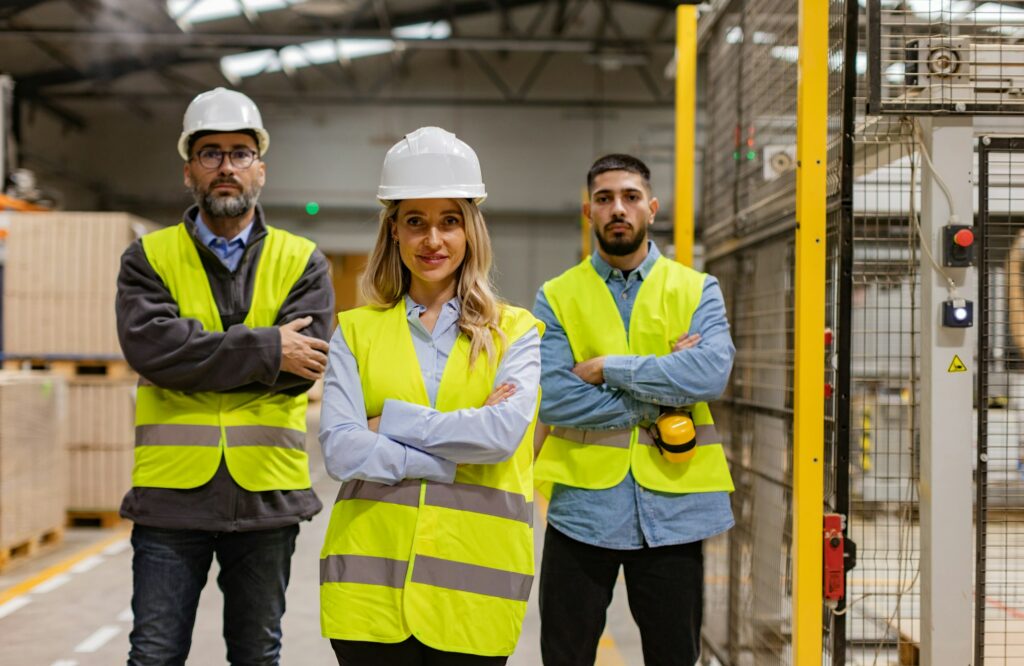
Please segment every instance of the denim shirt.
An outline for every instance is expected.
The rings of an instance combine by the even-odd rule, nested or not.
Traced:
[[[702,335],[698,346],[662,356],[612,355],[605,357],[604,386],[588,385],[570,371],[575,364],[566,333],[540,289],[533,313],[548,325],[541,344],[542,367],[540,420],[547,424],[594,430],[629,428],[654,421],[660,412],[660,405],[681,406],[716,399],[725,388],[735,352],[727,322],[723,298],[717,280],[708,275],[688,332]],[[722,532],[734,525],[728,492],[677,494],[658,492],[641,487],[629,472],[618,485],[608,489],[592,490],[555,484],[547,515],[548,522],[562,533],[578,541],[605,548],[628,550],[696,542]],[[647,258],[626,277],[602,259],[595,251],[590,260],[612,293],[628,336],[630,319],[637,292],[661,253],[649,240]]]
[[[441,412],[433,408],[445,366],[459,334],[460,303],[456,297],[444,305],[432,332],[426,330],[419,317],[426,309],[407,296],[405,301],[407,320],[421,373],[431,407],[390,399],[385,400],[377,434],[367,428],[367,417],[357,362],[339,328],[331,340],[321,410],[320,441],[328,474],[339,481],[358,479],[390,484],[409,478],[452,483],[458,463],[496,463],[508,459],[514,453],[535,413],[540,377],[540,337],[535,327],[510,344],[497,369],[495,384],[512,383],[516,385],[515,394],[497,406]]]
[[[229,271],[234,272],[240,261],[253,228],[253,223],[248,224],[237,236],[230,240],[215,235],[206,225],[200,214],[196,214],[196,232],[201,242],[215,254]]]

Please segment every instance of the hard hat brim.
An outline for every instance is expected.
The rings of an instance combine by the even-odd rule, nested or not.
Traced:
[[[450,187],[445,188],[427,187],[410,187],[404,186],[398,187],[380,186],[378,190],[377,199],[386,206],[389,202],[412,199],[468,199],[479,205],[486,199],[487,195],[482,186]]]
[[[269,133],[264,129],[259,127],[215,126],[208,126],[196,129],[189,132],[184,132],[180,135],[177,148],[180,155],[185,162],[189,161],[188,146],[190,137],[198,132],[211,133],[230,133],[248,131],[254,132],[257,136],[258,150],[261,158],[265,155],[269,147],[270,140]]]

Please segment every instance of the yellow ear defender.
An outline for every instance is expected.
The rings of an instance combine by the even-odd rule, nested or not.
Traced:
[[[697,450],[696,433],[694,424],[690,415],[685,412],[675,410],[662,413],[650,428],[650,432],[658,448],[667,461],[678,463],[689,462],[695,455]]]

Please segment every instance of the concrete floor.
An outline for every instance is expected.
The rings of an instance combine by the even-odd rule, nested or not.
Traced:
[[[8,568],[0,577],[0,595],[11,596],[4,591],[22,590],[0,605],[0,666],[108,666],[126,661],[131,620],[131,550],[126,529],[119,530],[69,529],[62,543]],[[292,580],[288,593],[288,609],[283,620],[283,666],[303,666],[336,663],[327,641],[319,635],[318,558],[329,515],[326,509],[310,523],[302,525],[292,566]],[[624,587],[621,580],[609,613],[608,629],[601,643],[597,664],[601,666],[639,666],[643,663],[638,632],[629,614]],[[221,625],[222,600],[215,583],[216,563],[200,601],[189,664],[205,665],[225,664]],[[535,585],[519,647],[508,663],[512,666],[539,666],[539,623]],[[327,507],[336,495],[338,485],[325,474],[315,438],[316,413],[311,414],[309,445],[315,490]],[[538,522],[537,558],[539,562],[543,521]]]

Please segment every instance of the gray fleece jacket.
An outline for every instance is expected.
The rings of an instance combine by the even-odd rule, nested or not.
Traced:
[[[276,326],[309,315],[314,322],[302,333],[329,341],[334,310],[334,297],[326,257],[315,249],[306,268],[280,308],[274,328],[247,328],[243,323],[250,307],[254,278],[267,232],[262,209],[257,206],[253,229],[242,258],[234,272],[225,267],[218,257],[198,240],[194,226],[198,209],[194,206],[185,212],[184,220],[194,240],[220,312],[224,332],[207,332],[196,319],[180,318],[178,305],[147,259],[140,240],[131,244],[122,256],[116,303],[118,336],[126,360],[141,376],[159,387],[188,392],[211,391],[223,392],[250,391],[298,395],[308,390],[313,383],[299,376],[280,371],[280,335]],[[143,526],[218,531],[244,531],[282,527],[311,519],[323,506],[312,490],[250,492],[233,481],[223,459],[213,479],[198,488],[184,490],[135,487],[126,494],[119,513]]]

